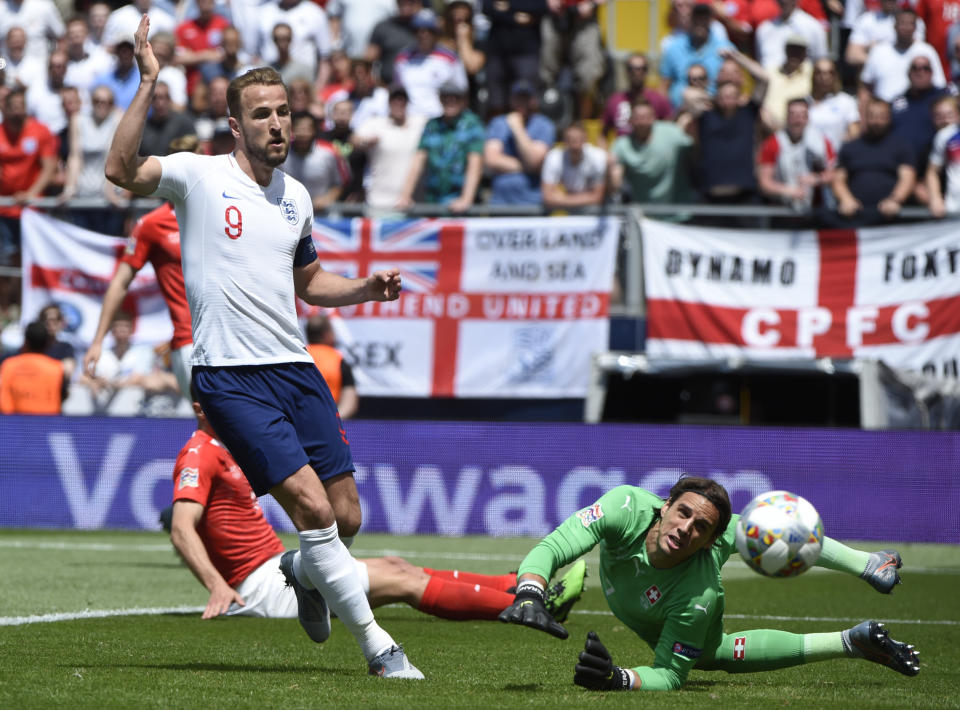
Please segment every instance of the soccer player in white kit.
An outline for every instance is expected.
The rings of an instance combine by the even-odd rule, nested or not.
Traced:
[[[160,68],[147,37],[150,21],[144,16],[135,35],[135,53],[141,76],[138,91],[119,124],[107,158],[105,175],[114,183],[141,195],[155,195],[172,201],[180,227],[184,278],[194,328],[193,384],[207,417],[242,469],[257,496],[270,492],[286,511],[299,532],[300,548],[283,555],[280,567],[298,597],[300,623],[313,641],[322,642],[330,633],[330,609],[355,636],[366,658],[370,674],[391,678],[424,678],[390,636],[376,622],[341,534],[351,539],[360,526],[361,514],[348,442],[330,393],[304,345],[296,320],[295,294],[312,304],[330,307],[397,299],[402,285],[397,269],[376,272],[365,278],[347,279],[321,269],[312,243],[312,201],[305,187],[276,168],[286,159],[290,143],[291,121],[286,90],[278,73],[269,68],[254,69],[235,79],[228,90],[229,121],[237,146],[231,155],[205,156],[183,153],[162,157],[136,155]]]

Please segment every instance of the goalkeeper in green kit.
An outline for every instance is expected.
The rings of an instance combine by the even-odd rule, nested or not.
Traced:
[[[553,619],[544,606],[544,586],[554,572],[600,544],[600,583],[612,613],[655,650],[653,665],[628,668],[616,666],[595,632],[589,632],[575,669],[574,683],[592,690],[667,690],[682,687],[691,669],[736,672],[766,671],[835,658],[856,657],[880,663],[910,677],[920,672],[918,654],[912,646],[893,640],[880,622],[868,620],[843,632],[800,634],[768,629],[723,633],[724,592],[719,570],[735,549],[735,523],[726,489],[710,479],[685,477],[672,486],[667,501],[637,486],[620,486],[603,495],[596,503],[574,514],[533,548],[520,565],[515,601],[499,617],[501,621],[526,625],[565,639],[568,631]],[[855,550],[825,536],[818,566],[858,575],[884,594],[899,583],[900,555],[894,551],[869,553]]]

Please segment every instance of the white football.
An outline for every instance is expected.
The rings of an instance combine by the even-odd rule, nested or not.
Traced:
[[[736,546],[744,560],[751,568],[763,575],[774,577],[787,577],[799,575],[811,567],[820,556],[823,538],[823,526],[818,512],[806,499],[786,491],[771,491],[757,496],[744,508],[736,527]]]

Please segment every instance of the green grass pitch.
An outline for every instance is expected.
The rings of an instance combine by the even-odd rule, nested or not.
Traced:
[[[528,629],[491,622],[450,622],[429,617],[402,605],[378,609],[378,620],[406,649],[411,659],[427,676],[426,682],[385,681],[368,676],[356,643],[336,620],[331,639],[320,647],[309,641],[295,620],[223,619],[202,622],[196,612],[138,614],[24,623],[22,617],[104,610],[122,611],[204,606],[207,594],[173,553],[166,536],[157,533],[0,530],[0,708],[200,708],[462,708],[565,707],[597,703],[603,707],[750,708],[960,708],[960,547],[928,545],[898,545],[905,559],[904,582],[891,597],[878,594],[860,580],[819,569],[793,580],[768,580],[753,573],[736,557],[724,569],[727,605],[726,629],[779,628],[797,632],[838,630],[870,617],[885,620],[894,638],[914,643],[921,653],[922,673],[913,679],[861,660],[838,660],[767,673],[729,675],[693,671],[684,689],[669,695],[636,693],[596,694],[572,686],[573,666],[587,631],[594,628],[622,666],[650,663],[653,653],[607,611],[596,574],[596,556],[589,557],[588,589],[566,623],[571,638],[564,642]],[[524,539],[361,536],[352,550],[358,556],[400,554],[415,564],[489,572],[513,570],[535,541]]]

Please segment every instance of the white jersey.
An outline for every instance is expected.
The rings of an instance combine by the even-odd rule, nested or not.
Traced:
[[[830,95],[819,101],[811,104],[809,110],[809,125],[816,127],[830,142],[836,150],[846,141],[847,133],[849,126],[860,121],[860,112],[855,98],[843,92],[839,92]]]
[[[908,71],[911,61],[918,56],[926,57],[931,65],[933,86],[937,88],[945,87],[946,81],[942,66],[936,51],[929,43],[914,41],[908,49],[902,51],[890,44],[877,44],[870,49],[860,78],[863,83],[872,89],[874,94],[885,101],[890,102],[907,91],[909,87]]]
[[[173,202],[180,230],[184,279],[192,318],[194,345],[193,366],[259,365],[292,362],[313,362],[306,350],[297,320],[293,282],[294,258],[301,240],[312,238],[313,207],[311,199],[304,186],[280,170],[274,170],[270,184],[264,188],[245,174],[232,155],[205,156],[188,153],[178,153],[159,158],[163,172],[155,195]]]
[[[828,56],[827,39],[826,32],[820,22],[800,9],[795,9],[786,20],[778,17],[761,23],[757,28],[755,36],[757,58],[763,66],[775,65],[780,67],[786,60],[785,48],[786,42],[792,35],[800,35],[807,40],[807,59],[814,61],[822,57]]]
[[[856,19],[849,37],[849,43],[864,46],[868,48],[878,43],[896,44],[896,35],[894,27],[895,14],[887,14],[878,10],[864,13]],[[914,35],[914,40],[921,41],[925,40],[925,22],[918,17],[916,21],[916,29]]]
[[[948,125],[936,133],[929,157],[929,164],[945,172],[945,183],[942,190],[947,211],[953,213],[960,211],[960,128],[955,125]]]
[[[328,22],[324,9],[310,0],[300,0],[296,5],[286,8],[280,7],[279,2],[269,1],[260,4],[256,12],[259,25],[259,52],[264,61],[269,64],[278,60],[277,48],[272,39],[272,33],[275,26],[280,23],[287,23],[291,28],[292,35],[290,47],[290,56],[296,61],[308,67],[315,77],[319,59],[328,57],[332,49],[332,41]]]
[[[589,191],[604,181],[607,167],[607,152],[590,144],[585,144],[583,148],[584,154],[580,162],[575,164],[571,161],[567,150],[562,147],[552,148],[548,153],[542,166],[541,177],[543,183],[551,185],[561,185],[569,195]]]

